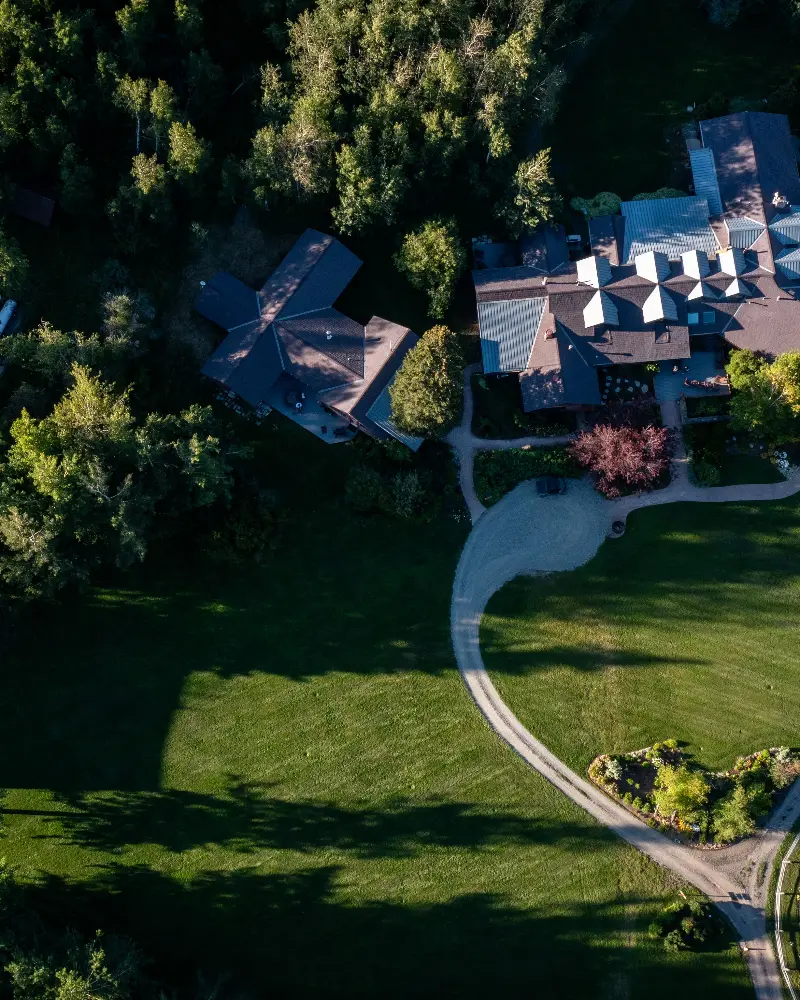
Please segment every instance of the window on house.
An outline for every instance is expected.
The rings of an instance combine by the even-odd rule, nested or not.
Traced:
[[[703,311],[703,325],[713,325],[715,322],[715,317],[716,315],[714,311]]]
[[[700,321],[699,313],[695,312],[689,312],[687,318],[688,325],[691,326],[698,325]]]

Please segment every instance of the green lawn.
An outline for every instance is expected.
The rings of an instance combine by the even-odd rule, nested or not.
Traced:
[[[635,2],[626,14],[611,23],[604,39],[592,46],[562,95],[558,117],[543,138],[552,149],[556,174],[566,194],[588,196],[608,189],[625,198],[669,184],[682,186],[688,178],[676,174],[664,131],[691,118],[686,106],[707,102],[716,92],[727,98],[763,99],[788,76],[796,72],[800,59],[791,35],[779,18],[770,19],[762,6],[755,10],[755,19],[726,30],[710,25],[704,5],[693,0],[664,0],[658,4]]]
[[[596,754],[636,749],[670,737],[685,741],[698,760],[714,769],[731,766],[735,757],[766,746],[797,745],[800,710],[800,667],[797,650],[800,609],[800,501],[756,505],[669,505],[633,513],[623,538],[605,543],[594,560],[574,573],[513,582],[491,601],[482,626],[487,665],[508,703],[531,730],[574,767],[582,771]]]
[[[449,588],[466,527],[450,519],[418,527],[382,520],[355,520],[340,502],[350,449],[323,445],[283,423],[267,426],[257,459],[278,484],[288,517],[283,548],[263,566],[235,572],[208,565],[197,555],[161,559],[62,608],[39,612],[31,634],[3,662],[0,785],[4,786],[2,854],[22,872],[43,907],[71,919],[132,932],[166,981],[192,984],[198,966],[209,979],[230,974],[228,985],[258,995],[492,995],[502,990],[558,998],[749,997],[746,972],[734,948],[698,956],[668,954],[644,933],[656,909],[676,892],[671,877],[602,830],[519,761],[484,725],[458,679],[449,645]]]

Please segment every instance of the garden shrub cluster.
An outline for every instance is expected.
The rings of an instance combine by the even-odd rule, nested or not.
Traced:
[[[730,410],[730,398],[725,396],[709,396],[707,397],[688,397],[686,401],[687,413],[690,418],[694,417],[723,416],[728,415]]]
[[[692,473],[698,485],[709,487],[720,485],[722,479],[722,471],[726,450],[727,424],[720,422],[715,423],[684,425],[684,439]]]
[[[474,478],[477,497],[487,506],[493,505],[523,481],[543,476],[576,477],[580,475],[580,469],[567,448],[562,446],[549,447],[512,449],[501,451],[481,451],[476,454],[474,465]]]
[[[651,825],[679,832],[689,840],[702,843],[727,844],[752,834],[758,820],[773,808],[777,798],[800,774],[800,752],[784,747],[765,749],[738,759],[730,771],[710,772],[695,764],[675,740],[666,740],[651,747],[619,755],[600,755],[589,766],[589,777],[608,793],[642,815]]]
[[[444,508],[458,519],[462,512],[463,505],[457,485],[457,472],[448,446],[428,441],[416,454],[396,441],[379,442],[360,434],[348,447],[356,452],[357,458],[349,472],[345,488],[345,499],[349,506],[363,514],[379,513],[409,521],[430,521]]]
[[[695,899],[674,901],[666,907],[649,926],[648,933],[651,938],[662,939],[665,949],[669,951],[700,950],[725,934],[725,926],[708,903]]]

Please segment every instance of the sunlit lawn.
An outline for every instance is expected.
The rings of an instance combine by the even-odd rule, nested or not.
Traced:
[[[670,736],[687,742],[698,759],[715,768],[731,766],[736,756],[767,746],[797,745],[800,713],[800,575],[800,503],[792,501],[754,505],[671,505],[638,511],[629,518],[626,535],[604,545],[594,560],[575,573],[514,581],[490,602],[482,631],[486,662],[504,696],[531,730],[573,766],[583,770],[596,754],[639,748]]]
[[[528,769],[485,727],[458,679],[449,645],[448,610],[452,574],[466,528],[450,520],[415,527],[387,521],[354,519],[340,501],[349,451],[317,444],[300,433],[277,435],[260,456],[277,481],[291,484],[283,499],[290,513],[283,548],[260,568],[231,571],[197,559],[162,560],[63,609],[40,614],[34,631],[3,664],[0,784],[6,787],[2,852],[58,916],[129,931],[157,961],[155,972],[191,991],[197,969],[251,995],[493,995],[500,991],[551,997],[749,996],[745,970],[735,950],[672,957],[644,934],[654,911],[676,891],[669,876],[598,827]]]

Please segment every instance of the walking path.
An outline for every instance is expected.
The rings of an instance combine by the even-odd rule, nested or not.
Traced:
[[[571,570],[589,561],[609,534],[612,522],[625,519],[634,508],[676,501],[708,502],[757,501],[788,497],[800,490],[800,481],[709,489],[691,486],[681,438],[675,457],[675,476],[667,489],[611,502],[601,499],[587,482],[571,483],[568,493],[542,500],[531,482],[523,483],[487,512],[474,493],[472,462],[479,445],[470,432],[472,403],[468,371],[465,375],[464,421],[448,438],[458,454],[462,487],[474,524],[456,569],[451,606],[451,636],[460,674],[478,707],[494,731],[532,767],[597,820],[642,852],[698,888],[718,905],[742,939],[758,1000],[782,1000],[781,980],[766,925],[765,906],[770,869],[782,841],[800,815],[800,782],[796,783],[763,830],[743,843],[721,851],[703,852],[679,844],[644,823],[560,760],[527,730],[500,697],[482,662],[479,639],[480,621],[489,598],[507,582],[520,575]],[[680,427],[680,416],[665,402],[661,410],[665,425]]]

